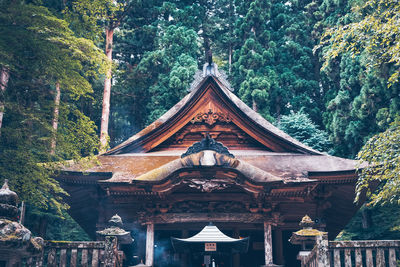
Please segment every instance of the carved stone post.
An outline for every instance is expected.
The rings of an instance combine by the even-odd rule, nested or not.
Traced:
[[[329,242],[327,236],[328,235],[320,235],[316,237],[317,255],[317,266],[320,267],[330,266],[329,255]]]
[[[310,254],[313,249],[314,245],[318,247],[317,252],[317,266],[315,267],[329,266],[329,254],[328,248],[329,244],[328,241],[327,232],[322,232],[318,230],[313,228],[315,222],[307,215],[305,215],[299,224],[303,229],[293,233],[289,241],[293,244],[299,245],[303,246],[297,257],[297,259],[301,261],[302,266],[304,266],[306,261]],[[324,264],[327,263],[327,265]]]
[[[118,251],[117,246],[117,237],[115,236],[105,236],[105,242],[104,261],[104,267],[115,267],[116,263],[116,252]]]
[[[152,223],[148,223],[150,224],[147,224],[146,244],[146,265],[149,266],[153,266],[154,258],[154,224]]]
[[[101,231],[97,231],[97,234],[103,238],[105,242],[105,249],[104,254],[103,263],[105,267],[115,267],[118,261],[118,266],[122,265],[122,259],[119,255],[118,248],[119,244],[132,244],[133,240],[130,235],[131,234],[123,229],[122,230],[123,224],[121,217],[116,214],[108,221],[109,227]]]
[[[267,222],[264,222],[264,238],[265,256],[265,266],[269,266],[273,265],[273,257],[272,244],[271,227],[271,223]]]

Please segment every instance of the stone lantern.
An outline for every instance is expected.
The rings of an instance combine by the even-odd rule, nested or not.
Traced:
[[[315,223],[308,215],[305,215],[299,224],[302,228],[301,230],[294,232],[289,240],[292,244],[301,245],[301,250],[297,256],[297,259],[301,261],[307,257],[313,248],[316,243],[317,237],[322,236],[327,239],[327,232],[323,232],[317,229],[314,229]]]
[[[132,236],[131,238],[130,233],[121,228],[123,227],[123,223],[121,218],[118,214],[114,214],[116,215],[112,216],[108,223],[108,228],[96,232],[99,236],[104,237],[110,236],[115,237],[118,239],[118,243],[121,244],[131,244],[133,241]]]
[[[29,260],[42,254],[44,241],[39,237],[33,238],[30,231],[17,221],[18,213],[17,202],[18,204],[18,198],[17,194],[9,189],[8,184],[8,180],[5,180],[4,184],[0,190],[0,262],[0,266],[13,267],[20,266],[23,260]]]
[[[105,254],[104,259],[105,257],[104,267],[110,267],[115,266],[115,259],[113,255],[117,254],[119,245],[129,245],[134,241],[131,236],[130,233],[122,229],[123,225],[122,219],[119,215],[115,214],[108,222],[108,228],[96,232],[101,238],[105,240]],[[122,255],[118,255],[118,261],[122,262]]]

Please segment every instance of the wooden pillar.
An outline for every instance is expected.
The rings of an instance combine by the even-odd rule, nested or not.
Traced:
[[[187,267],[189,263],[188,258],[189,255],[186,253],[181,253],[181,267]],[[188,230],[187,229],[183,229],[185,230],[182,230],[181,234],[181,238],[188,238],[189,234]]]
[[[264,222],[264,238],[265,256],[265,266],[269,266],[273,264],[272,238],[271,234],[271,223],[267,222]]]
[[[152,223],[148,223],[150,224],[147,224],[146,244],[146,265],[149,266],[153,266],[154,258],[154,224]]]
[[[240,255],[239,253],[235,253],[234,255],[233,253],[233,262],[232,266],[235,267],[240,267]],[[234,238],[239,238],[240,236],[240,234],[239,229],[235,228],[234,231]]]
[[[274,237],[274,250],[275,256],[274,254],[275,262],[275,263],[280,265],[284,265],[283,249],[283,245],[282,230],[280,229],[276,229],[273,231]]]

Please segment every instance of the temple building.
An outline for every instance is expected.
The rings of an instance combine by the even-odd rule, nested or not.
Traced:
[[[69,193],[70,215],[94,238],[95,232],[104,228],[108,219],[116,213],[124,219],[125,230],[130,230],[135,241],[131,252],[139,264],[141,259],[149,266],[202,266],[202,257],[175,252],[172,247],[170,238],[190,238],[211,222],[227,236],[238,239],[249,237],[249,246],[246,253],[221,254],[215,263],[219,266],[292,266],[299,266],[296,255],[300,248],[290,244],[288,240],[294,231],[299,229],[299,222],[306,213],[316,221],[318,229],[329,233],[329,238],[334,238],[343,228],[359,207],[353,203],[356,179],[356,161],[331,156],[308,147],[281,131],[250,108],[235,95],[224,75],[220,73],[214,63],[206,63],[204,70],[197,73],[187,95],[159,119],[121,144],[98,156],[99,163],[91,167],[72,165],[62,172],[58,178],[62,185]]]

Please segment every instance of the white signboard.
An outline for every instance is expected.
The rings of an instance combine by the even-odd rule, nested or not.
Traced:
[[[205,251],[217,251],[217,244],[215,243],[205,243]]]

